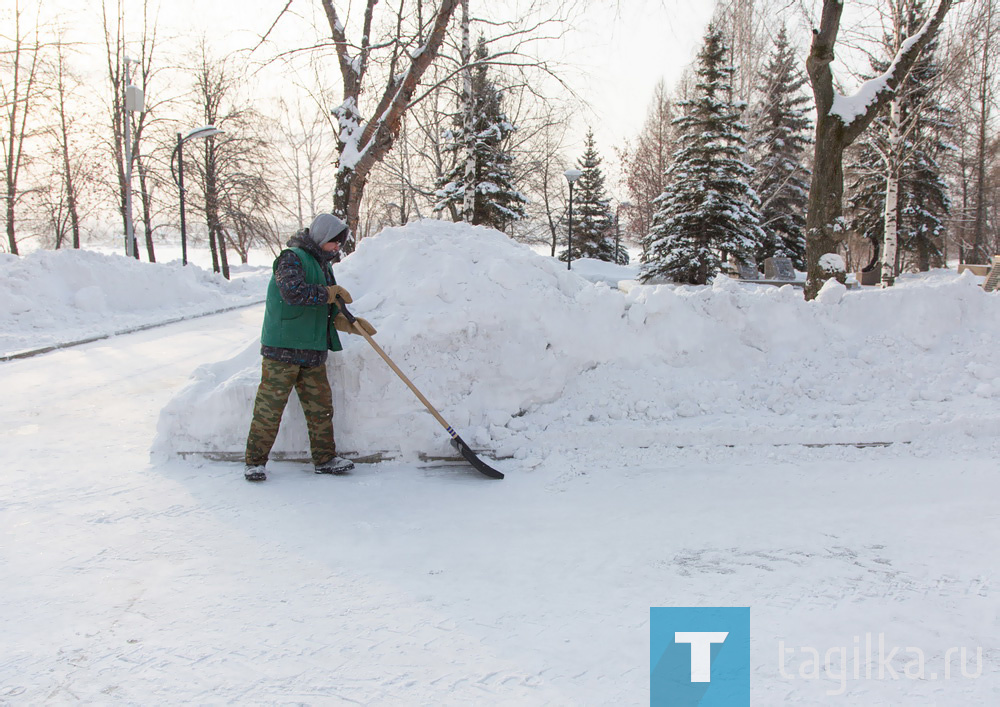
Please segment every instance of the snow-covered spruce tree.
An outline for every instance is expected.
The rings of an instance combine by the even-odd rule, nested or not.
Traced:
[[[516,129],[503,111],[502,93],[488,76],[488,53],[485,41],[481,36],[476,49],[470,106],[473,116],[472,125],[473,135],[472,148],[475,164],[475,189],[471,223],[491,227],[503,231],[513,222],[525,218],[526,197],[516,188],[511,170],[513,157],[507,150],[508,138]],[[455,159],[452,169],[438,180],[434,212],[448,209],[455,221],[461,220],[466,187],[466,162],[467,142],[464,126],[464,116],[460,113],[455,116],[456,128],[444,132],[445,150],[453,154]]]
[[[741,106],[730,99],[730,80],[734,69],[725,61],[728,51],[721,32],[710,24],[697,61],[694,98],[680,103],[685,113],[676,120],[679,147],[667,175],[667,188],[656,200],[659,207],[646,243],[647,260],[639,277],[645,281],[661,278],[692,284],[705,284],[710,278],[727,269],[729,256],[744,261],[753,256],[765,239],[757,210],[759,199],[750,184],[754,169],[743,161],[746,152],[742,135],[746,128],[740,121]]]
[[[602,160],[597,151],[592,129],[587,131],[585,152],[577,164],[582,173],[574,185],[572,235],[572,259],[591,258],[609,262],[616,262],[614,238],[614,219],[605,190],[605,179],[601,167]],[[559,255],[559,260],[566,261],[570,254],[568,248]],[[627,254],[623,255],[627,263]],[[622,260],[620,252],[618,261]]]
[[[806,148],[811,142],[811,121],[807,114],[812,100],[801,90],[808,80],[799,67],[800,62],[788,40],[786,29],[783,25],[776,39],[774,49],[760,77],[764,90],[760,104],[755,107],[750,151],[754,158],[755,172],[753,186],[759,197],[761,226],[766,237],[754,253],[758,262],[770,256],[785,256],[790,258],[797,269],[805,269],[805,217],[808,205],[809,172],[805,165]]]
[[[905,226],[900,235],[900,242],[905,263],[919,271],[926,271],[933,267],[945,267],[944,240],[947,231],[945,220],[950,210],[951,205],[940,159],[953,148],[937,133],[931,138],[933,142],[929,143],[913,157],[905,175],[902,190],[900,222]]]
[[[852,213],[852,228],[873,243],[873,255],[868,267],[875,267],[882,257],[885,239],[887,176],[890,165],[896,170],[898,181],[895,219],[899,252],[896,261],[903,261],[919,271],[943,265],[943,240],[946,229],[944,222],[950,206],[941,162],[952,148],[946,138],[952,128],[951,111],[938,100],[936,93],[940,87],[941,66],[936,57],[937,38],[930,41],[896,92],[896,110],[878,116],[869,130],[848,153],[849,203]],[[913,0],[897,20],[902,26],[901,36],[912,36],[927,20],[923,0]],[[874,61],[871,66],[875,75],[884,73],[888,65],[883,61]],[[887,36],[886,42],[890,47],[895,40]],[[893,142],[893,132],[902,137]],[[894,114],[899,124],[892,124]]]

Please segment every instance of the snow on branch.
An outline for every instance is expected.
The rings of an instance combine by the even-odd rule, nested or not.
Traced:
[[[839,117],[846,126],[850,126],[857,118],[865,115],[871,105],[879,100],[880,95],[894,93],[894,85],[898,85],[904,76],[896,76],[902,58],[913,50],[914,45],[926,35],[933,19],[929,17],[919,31],[903,41],[890,66],[883,74],[865,82],[853,96],[845,96],[835,92],[833,103],[830,114]]]
[[[849,145],[866,129],[882,107],[886,104],[912,67],[919,55],[938,31],[948,11],[955,0],[939,0],[936,10],[916,33],[902,42],[888,70],[880,76],[865,83],[853,97],[846,97],[835,93],[828,84],[817,96],[827,91],[832,100],[829,105],[829,115],[837,118],[844,124],[846,141]],[[824,78],[824,84],[830,79],[827,65]],[[815,76],[810,72],[815,91]]]

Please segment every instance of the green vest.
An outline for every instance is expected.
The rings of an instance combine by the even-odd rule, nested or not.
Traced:
[[[339,335],[333,324],[334,318],[339,311],[335,305],[324,304],[303,306],[290,305],[283,300],[273,272],[267,291],[266,306],[261,341],[264,346],[293,349],[342,351]],[[302,264],[308,284],[328,286],[324,270],[329,270],[330,282],[336,284],[329,266],[324,267],[310,254],[302,248],[291,248]]]

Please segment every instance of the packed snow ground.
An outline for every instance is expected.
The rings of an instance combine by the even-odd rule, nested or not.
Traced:
[[[401,451],[402,461],[360,467],[351,478],[317,477],[301,464],[278,462],[264,485],[245,484],[238,465],[178,459],[177,450],[241,447],[259,360],[256,352],[261,306],[0,365],[0,463],[6,471],[0,504],[2,616],[7,649],[0,657],[0,703],[81,702],[121,703],[490,704],[647,704],[649,606],[751,606],[754,704],[993,704],[1000,695],[996,589],[998,412],[996,299],[947,271],[906,280],[892,292],[826,290],[820,302],[804,303],[798,291],[722,282],[711,288],[634,287],[626,294],[573,273],[490,232],[445,224],[420,224],[378,235],[338,267],[338,279],[355,294],[355,310],[379,327],[378,340],[465,437],[512,457],[495,463],[508,479],[490,482],[461,467],[434,467],[411,461],[414,451],[441,451],[443,433],[361,339],[353,337],[328,366],[337,394],[340,445]],[[853,678],[852,650],[870,634],[900,649],[893,665],[901,679]],[[810,667],[801,647],[847,655],[846,672]],[[301,412],[286,412],[284,449],[303,453]],[[927,657],[922,679],[904,677],[909,645]],[[967,673],[976,674],[976,647],[983,648],[979,677],[963,677],[954,648],[968,648]],[[801,442],[896,442],[886,447],[806,447]]]

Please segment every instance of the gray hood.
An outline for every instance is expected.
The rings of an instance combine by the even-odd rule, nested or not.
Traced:
[[[321,246],[330,241],[335,240],[346,241],[348,230],[347,224],[339,218],[332,214],[327,213],[323,213],[316,216],[313,221],[308,230],[308,236],[317,246]]]

